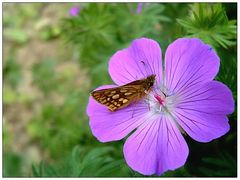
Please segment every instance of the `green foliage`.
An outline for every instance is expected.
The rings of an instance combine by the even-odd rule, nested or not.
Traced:
[[[103,3],[101,4],[90,3],[83,8],[80,15],[75,18],[70,18],[63,21],[63,28],[62,32],[64,32],[63,35],[69,41],[75,44],[78,44],[81,56],[80,60],[84,66],[84,62],[89,63],[93,66],[96,62],[96,59],[99,63],[102,60],[97,58],[96,51],[99,53],[100,51],[109,47],[109,44],[112,44],[112,31],[111,24],[113,20],[112,16],[109,12],[109,6]],[[90,51],[88,50],[93,49]]]
[[[219,53],[221,55],[221,59],[220,70],[216,78],[216,80],[217,80],[227,85],[231,90],[233,94],[235,100],[237,100],[237,83],[236,85],[237,79],[237,63],[236,52],[234,55],[229,53],[225,50],[221,50],[223,51]]]
[[[63,37],[69,42],[73,44],[80,53],[79,60],[81,66],[91,69],[89,74],[92,81],[91,89],[103,84],[109,84],[111,81],[107,71],[108,61],[114,51],[127,45],[132,39],[141,37],[142,36],[158,37],[160,33],[158,29],[160,22],[169,22],[171,18],[162,15],[165,9],[163,4],[157,3],[144,4],[141,14],[136,14],[136,9],[137,3],[117,3],[102,3],[100,4],[94,3],[82,4],[82,10],[78,16],[64,19],[61,32]]]
[[[18,95],[17,92],[12,89],[13,88],[8,87],[4,87],[3,91],[4,93],[3,102],[6,104],[10,104],[16,102],[17,100]]]
[[[224,9],[221,4],[200,3],[196,3],[191,6],[191,11],[189,16],[183,19],[179,19],[177,20],[180,25],[183,26],[189,37],[197,37],[203,40],[207,43],[212,45],[214,48],[221,47],[227,48],[228,47],[236,44],[236,31],[237,29],[236,24],[236,20],[228,20],[228,18]]]
[[[86,89],[87,87],[88,82],[77,83],[81,77],[79,77],[79,70],[76,63],[71,63],[61,64],[56,61],[57,60],[51,59],[45,59],[35,64],[32,68],[33,84],[39,87],[39,89],[43,92],[45,96],[49,96],[53,93],[58,93],[63,94],[68,93],[72,93],[73,89],[79,89],[80,84],[82,86],[81,87]]]
[[[93,149],[89,152],[77,146],[73,150],[71,154],[67,156],[62,161],[57,164],[53,165],[47,165],[42,162],[38,166],[33,165],[32,168],[33,176],[38,177],[91,177],[122,176],[127,176],[129,172],[129,168],[125,165],[124,160],[117,160],[113,158],[111,154],[114,150],[114,148],[110,147],[97,148]]]
[[[173,171],[168,171],[163,174],[163,177],[184,177],[182,176],[187,177],[191,177],[192,175],[188,172],[187,168],[183,167],[180,168]]]
[[[50,102],[46,104],[42,107],[42,110],[39,115],[34,117],[28,127],[28,131],[29,135],[37,140],[43,148],[46,147],[53,158],[57,158],[68,152],[68,149],[70,149],[76,144],[84,140],[84,134],[89,133],[89,129],[88,125],[86,121],[87,118],[85,113],[85,109],[88,97],[80,91],[76,91],[68,95],[67,94],[63,103],[59,105],[54,105]],[[38,130],[41,129],[41,131]]]
[[[37,84],[42,91],[43,92],[46,94],[47,92],[55,90],[56,83],[55,85],[56,79],[56,74],[54,70],[55,65],[55,61],[54,61],[50,59],[49,60],[45,60],[39,63],[34,65],[32,69],[33,75],[33,83]]]
[[[74,18],[70,18],[64,21],[65,30],[64,33],[67,36],[70,41],[77,44],[86,43],[89,45],[94,44],[99,45],[99,44],[103,45],[107,45],[109,39],[110,41],[111,37],[111,29],[110,25],[113,20],[112,16],[109,13],[109,7],[107,4],[103,3],[102,4],[90,3],[82,9],[81,13],[78,17]]]
[[[188,13],[189,9],[189,4],[183,3],[177,3],[179,4],[173,3],[166,3],[165,6],[164,15],[171,19],[169,20],[171,21],[167,22],[161,23],[162,27],[161,28],[162,31],[161,32],[160,37],[156,38],[160,41],[161,46],[164,53],[167,47],[167,46],[177,38],[181,37],[185,34],[182,27],[178,25],[176,17],[179,18],[185,18]]]
[[[108,73],[108,63],[106,61],[102,61],[104,62],[100,63],[94,67],[92,69],[89,73],[92,79],[92,85],[95,85],[92,87],[92,88],[96,88],[97,87],[93,87],[96,86],[99,86],[105,84],[110,84],[112,83]]]
[[[138,38],[143,36],[147,36],[150,38],[157,38],[160,34],[159,28],[161,22],[170,22],[171,20],[170,18],[164,15],[165,7],[163,4],[157,3],[143,3],[142,10],[140,14],[136,13],[136,4],[130,3],[132,4],[125,4],[122,9],[117,6],[114,7],[117,9],[113,10],[116,12],[114,24],[117,28],[116,29],[116,38],[124,43],[130,43],[129,39],[133,39]]]
[[[11,142],[12,135],[9,130],[10,129],[9,124],[8,124],[4,122],[4,128],[2,134],[3,141],[4,145],[2,146],[7,147],[8,147]]]
[[[3,71],[4,77],[4,81],[9,84],[12,88],[16,88],[16,87],[20,82],[20,81],[22,78],[21,66],[20,65],[16,60],[15,58],[10,56],[6,61],[4,64]]]
[[[39,10],[45,5],[41,3],[34,3],[34,5],[33,5],[30,3],[24,3],[18,4],[18,9],[16,10],[13,3],[4,3],[3,6],[4,9],[8,9],[10,11],[4,11],[3,15],[4,15],[3,21],[5,27],[9,28],[13,27],[18,29],[22,27],[29,19],[34,18],[38,15],[39,15]]]
[[[142,12],[139,14],[135,13],[136,4],[134,3],[129,4],[125,3],[118,4],[114,3],[103,3],[99,4],[95,3],[91,3],[82,5],[82,9],[78,17],[64,19],[62,29],[63,35],[67,41],[73,43],[78,47],[80,52],[80,56],[79,60],[81,64],[85,67],[95,67],[108,59],[114,50],[125,45],[127,43],[132,39],[152,34],[156,37],[160,34],[158,33],[160,32],[152,30],[162,21],[169,21],[170,19],[162,15],[164,9],[164,5],[160,4],[155,4],[145,5]]]
[[[31,4],[31,3],[20,3],[17,10],[14,9],[14,4],[8,3],[4,3],[2,8],[9,9],[9,11],[3,11],[3,16],[4,16],[3,20],[4,28],[4,35],[7,39],[12,41],[14,43],[22,45],[28,42],[29,38],[29,36],[28,32],[23,29],[22,30],[22,26],[26,24],[30,18],[35,18],[43,4],[37,3],[34,4],[34,9]]]
[[[16,177],[21,176],[21,168],[22,170],[21,166],[22,160],[20,156],[14,153],[4,153],[3,156],[4,156],[3,165],[3,177]]]
[[[46,41],[57,38],[60,34],[61,32],[60,27],[56,26],[47,26],[43,28],[42,28],[40,32],[40,38]]]
[[[217,157],[204,157],[202,160],[206,166],[199,168],[200,174],[201,172],[204,176],[211,177],[236,177],[237,168],[237,164],[235,159],[229,154],[228,153],[224,153]],[[213,166],[215,168],[212,168]],[[210,166],[211,168],[209,168]]]

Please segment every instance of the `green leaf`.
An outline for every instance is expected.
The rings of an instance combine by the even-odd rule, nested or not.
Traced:
[[[123,176],[118,172],[120,171],[121,173],[121,167],[122,169],[125,165],[126,167],[125,160],[116,160],[118,161],[113,161],[100,168],[98,171],[97,169],[96,176],[107,176],[113,174],[115,175],[113,176],[117,176],[118,173],[120,177],[121,176]]]
[[[97,157],[105,154],[110,152],[114,150],[114,148],[110,147],[102,147],[104,148],[100,148],[94,149],[87,154],[83,159],[83,162],[89,163],[88,162],[93,160],[97,158]]]
[[[122,175],[128,176],[129,172],[130,172],[125,163],[123,159],[119,160],[112,158],[111,152],[115,150],[113,147],[109,147],[95,148],[89,151],[89,153],[87,149],[83,149],[77,146],[72,150],[72,153],[61,161],[54,165],[46,165],[42,162],[37,166],[32,166],[32,171],[33,176],[40,177],[54,177],[59,176],[78,177],[82,176],[86,177],[105,176],[117,176],[115,175],[124,176]]]
[[[38,171],[37,167],[34,165],[32,165],[32,172],[34,177],[41,177],[39,172]]]
[[[22,169],[22,165],[21,167],[23,160],[22,156],[21,156],[18,154],[11,152],[4,152],[3,157],[3,165],[4,163],[3,170],[3,177],[16,177],[23,176]]]
[[[215,3],[211,4],[207,3],[194,3],[191,7],[191,11],[189,16],[185,18],[181,19],[177,19],[177,21],[185,30],[187,34],[187,36],[193,37],[197,37],[201,39],[206,43],[211,45],[215,48],[220,47],[227,48],[230,46],[236,45],[236,21],[234,20],[228,20],[225,10],[222,6],[221,4],[217,4]]]

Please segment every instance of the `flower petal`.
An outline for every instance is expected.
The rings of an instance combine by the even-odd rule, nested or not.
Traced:
[[[208,142],[221,136],[227,133],[229,129],[228,119],[225,115],[232,113],[234,110],[234,102],[231,91],[228,88],[228,87],[221,83],[216,81],[211,81],[200,87],[194,89],[190,92],[184,95],[177,106],[174,113],[177,121],[190,136],[194,139],[201,142]]]
[[[116,84],[121,85],[126,84],[133,81],[145,78],[150,75],[155,74],[156,76],[156,80],[159,82],[162,75],[162,63],[161,50],[157,42],[153,40],[145,38],[135,39],[131,44],[130,47],[119,51],[112,56],[109,62],[109,73],[112,79]]]
[[[203,43],[200,39],[195,38],[189,39],[191,38],[180,38],[173,42],[167,49],[165,57],[165,67],[166,83],[165,81],[166,86],[171,93],[181,93],[186,90],[186,88],[197,86],[214,79],[219,69],[219,58],[212,48],[208,45]]]
[[[188,147],[183,137],[172,120],[163,116],[159,117],[153,117],[151,121],[147,121],[132,134],[127,140],[124,146],[124,155],[128,165],[133,169],[143,174],[148,175],[157,174],[159,175],[168,170],[173,170],[179,167],[184,165],[188,155]]]
[[[99,141],[104,142],[119,140],[123,138],[142,123],[144,119],[143,118],[146,113],[148,110],[148,106],[142,101],[143,102],[138,102],[128,106],[122,109],[120,109],[114,112],[109,111],[107,107],[98,103],[91,97],[90,96],[89,101],[87,108],[87,113],[89,117],[90,121],[90,126],[93,134]],[[109,88],[114,87],[113,85],[109,85],[107,86],[103,86],[97,89]]]

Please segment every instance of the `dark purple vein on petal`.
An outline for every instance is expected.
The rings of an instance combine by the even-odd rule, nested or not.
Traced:
[[[121,77],[122,77],[127,80],[127,82],[131,82],[132,80],[122,74]],[[125,82],[122,84],[126,84],[126,82]],[[124,68],[125,70],[127,69],[125,68]]]
[[[150,150],[153,143],[155,139],[158,135],[159,131],[158,133],[159,129],[159,120],[155,120],[156,122],[154,126],[155,126],[158,121],[158,130],[155,131],[155,133],[154,137],[153,137],[151,142],[149,143],[150,145],[148,149],[149,150]]]
[[[141,141],[137,149],[137,151],[138,151],[143,142],[147,136],[147,134],[150,139],[151,136],[153,132],[153,128],[152,130],[153,124],[156,125],[157,122],[156,119],[154,123],[153,121],[145,134],[143,139]],[[150,132],[148,131],[150,130]],[[148,133],[152,133],[150,134]]]
[[[212,100],[219,101],[219,99],[215,99],[206,98],[202,99],[195,99],[191,101],[186,101],[179,103],[180,105],[185,104],[187,104],[193,102],[205,101],[206,100],[211,101]]]
[[[180,118],[176,113],[172,113],[176,116],[175,117],[179,118],[177,119],[180,120],[189,130],[195,134],[196,134],[185,122],[185,121]]]
[[[107,106],[105,110],[107,111],[95,111],[93,116],[99,116],[104,115],[102,116],[109,115],[112,113],[117,113],[115,112],[111,112],[111,111],[107,109]],[[122,109],[118,110],[118,112],[125,111],[123,112],[128,112],[132,111],[132,109],[127,107],[124,107],[127,109]],[[137,107],[140,107],[134,110],[141,110],[146,109],[146,111],[148,107],[146,106],[142,106],[138,105]],[[106,107],[103,105],[102,105],[102,106]],[[108,113],[110,114],[107,114]]]
[[[182,53],[178,59],[177,63],[173,72],[173,75],[170,80],[171,80],[170,84],[169,85],[169,89],[171,89],[172,84],[177,68],[178,70],[178,65],[180,61],[180,60],[182,57],[184,53],[183,54]]]
[[[210,126],[195,120],[196,121],[192,120],[195,122],[196,122],[206,127],[212,128],[215,129],[221,129],[221,128],[214,126]],[[183,110],[184,112],[184,113],[192,115],[195,115],[195,113],[191,113],[188,111]],[[180,113],[179,112],[179,114],[180,114]],[[212,115],[212,114],[211,113],[211,115]]]
[[[148,58],[147,58],[145,53],[143,53],[144,58],[146,61],[148,66],[149,66],[151,73],[151,75],[155,73],[154,72],[151,66],[151,64],[149,64]],[[150,58],[154,64],[153,58],[152,60],[151,52],[150,54],[149,52]],[[152,51],[150,50],[150,46],[148,44],[147,49],[148,47],[148,52]]]
[[[134,58],[135,59],[135,63],[137,64],[139,70],[140,70],[142,73],[141,68],[139,65],[138,58],[142,59],[141,58],[142,54],[145,54],[138,48],[133,48],[134,50],[134,54],[138,57],[136,58],[138,59]],[[145,68],[146,72],[145,70],[146,74],[145,76],[142,72],[143,76],[143,77],[147,77],[148,75],[148,73],[146,69]],[[141,51],[141,55],[140,53]]]
[[[184,89],[179,93],[178,91],[177,93],[179,96],[184,94],[185,95],[184,93],[189,94],[190,93],[191,95],[191,90],[195,91],[193,92],[197,91],[194,89],[190,89],[190,87],[191,87],[198,84],[202,82],[202,80],[198,81],[197,81],[194,83],[193,83],[197,78],[196,79],[191,82],[191,84],[192,82],[192,84],[187,85],[189,86],[184,87]],[[186,92],[185,93],[186,90],[190,90]],[[199,88],[198,92],[200,90]]]
[[[156,167],[156,172],[158,172],[160,159],[159,158],[159,154],[162,153],[162,147],[159,152],[159,133],[163,131],[160,131],[160,129],[162,129],[163,118],[161,115],[161,120],[158,121],[160,121],[157,132],[158,132],[157,138],[156,151],[157,152],[156,157],[157,166]],[[161,137],[162,139],[162,136]]]
[[[203,69],[203,66],[201,66],[191,75],[190,79],[189,76],[186,76],[184,80],[182,81],[185,82],[184,84],[179,87],[178,88],[176,91],[179,95],[181,91],[179,91],[183,89],[181,88],[184,88],[193,82],[200,77],[202,76],[199,76],[193,80],[191,81],[190,81],[194,76],[195,78],[195,75],[199,72],[202,67]],[[188,79],[188,80],[185,79],[189,78]]]
[[[191,90],[195,91],[197,90],[193,89],[190,88],[200,83],[202,83],[202,80],[196,81],[196,79],[200,78],[198,77],[196,78],[189,83],[186,87],[183,87],[182,91],[176,93],[179,95],[179,96],[185,94],[186,93],[187,94],[191,93]],[[186,91],[188,92],[185,92]]]
[[[197,94],[196,93],[203,90],[201,88],[200,89],[199,87],[198,89],[192,92],[186,96],[184,96],[184,100],[183,101],[187,100],[188,99],[193,99],[191,98],[196,97],[202,95],[203,95],[207,92],[215,88],[210,88],[204,91]]]
[[[212,89],[216,89],[215,88],[211,88],[202,93],[200,93],[196,95],[192,94],[193,96],[188,97],[190,96],[184,96],[184,100],[181,102],[185,102],[185,101],[190,99],[199,98],[200,95],[203,95],[201,97],[205,96],[204,95],[204,93]],[[220,95],[221,97],[222,93],[216,93],[218,94],[211,95],[207,97],[203,97],[206,98],[210,98],[217,97]],[[212,100],[219,100],[217,101],[221,100],[219,98],[217,99],[209,99]]]
[[[199,54],[198,52],[198,55],[195,56],[191,61],[191,63],[189,63],[186,69],[182,75],[181,76],[176,85],[172,91],[176,90],[175,89],[178,85],[178,84],[182,78],[183,76],[187,71],[187,70],[190,66],[191,65],[194,63],[197,63],[195,61],[200,55],[200,58],[202,54],[204,54],[207,49],[202,50]],[[184,79],[183,83],[185,81]]]
[[[175,91],[175,89],[181,81],[181,80],[184,76],[187,71],[187,70],[190,66],[190,63],[189,63],[186,69],[179,79],[178,80],[178,81],[175,86],[172,90],[173,91]]]
[[[137,117],[141,117],[142,114],[140,114],[136,115],[134,118],[130,118],[122,122],[115,124],[103,127],[107,129],[108,128],[113,128],[125,123],[126,123],[131,120],[133,120],[133,122],[121,131],[121,132],[125,130],[135,123],[139,120]]]
[[[192,122],[193,124],[201,130],[203,130],[195,123],[198,123],[204,126],[210,128],[208,127],[212,128],[214,128],[201,122],[197,121],[193,119],[191,119],[182,114],[178,112],[176,113],[178,114]],[[189,112],[185,111],[185,113],[189,114]]]
[[[166,80],[166,86],[167,88],[169,83],[168,82],[170,81],[172,72],[172,66],[173,56],[171,52],[171,59],[170,57],[171,61],[170,59],[171,66],[170,64],[170,70],[168,74],[167,73],[169,71],[166,71],[166,77],[167,77]]]
[[[161,82],[160,75],[162,79],[163,79],[162,76],[162,74],[160,74],[160,65],[159,67],[160,63],[159,61],[158,63],[157,61],[158,74],[158,76],[156,76],[160,79],[158,79],[159,83]],[[162,59],[162,54],[160,54],[160,59]],[[161,64],[161,68],[163,65],[163,64]],[[162,63],[162,60],[161,62]],[[163,68],[162,69],[163,71]]]
[[[130,81],[137,80],[136,77],[133,76],[124,65],[124,68],[129,75],[134,79],[132,80],[128,80]]]
[[[148,122],[145,122],[154,116],[154,115],[151,115],[150,117],[147,118],[147,119],[145,119],[145,121],[142,124],[138,126],[140,128],[141,126],[143,126],[144,123],[146,123],[146,125],[144,127],[142,127],[142,129],[141,130],[139,129],[139,131],[138,134],[135,135],[135,137],[134,136],[132,140],[135,139],[147,127],[147,124]],[[137,133],[137,132],[136,132]]]
[[[146,132],[138,147],[137,150],[138,151],[140,147],[142,144],[142,143],[148,134],[150,129],[151,129],[153,125],[153,121],[150,126]]]
[[[213,113],[209,113],[209,112],[202,111],[195,109],[190,108],[186,108],[186,106],[182,107],[176,107],[179,109],[184,109],[182,110],[186,109],[184,110],[190,110],[201,113],[210,114],[208,115],[213,115]],[[189,106],[192,107],[192,106],[193,105]],[[214,114],[216,114],[215,111]],[[218,115],[223,115],[221,114],[220,114]]]
[[[165,124],[167,131],[167,148],[169,143],[171,147],[174,152],[175,152],[175,151],[170,140],[169,139],[169,131],[170,133],[168,126],[168,124],[165,120]],[[169,152],[168,151],[168,147],[167,150],[167,155]]]
[[[173,127],[174,124],[171,125],[172,131],[173,131],[176,138],[179,144],[181,144],[179,139],[178,136],[177,136],[175,131]]]

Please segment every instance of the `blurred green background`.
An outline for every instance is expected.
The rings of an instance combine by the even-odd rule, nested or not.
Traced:
[[[237,58],[236,29],[237,3],[224,3],[220,4],[212,3],[205,4],[171,3],[32,3],[3,3],[3,177],[10,177],[23,176],[27,177],[78,176],[102,176],[139,177],[143,176],[130,169],[124,161],[122,148],[125,140],[117,142],[101,143],[94,138],[89,128],[86,107],[90,91],[103,84],[111,84],[112,82],[107,71],[108,60],[117,50],[127,47],[132,40],[143,36],[154,39],[160,43],[163,53],[171,42],[180,37],[197,37],[209,44],[216,50],[221,59],[220,71],[216,79],[226,84],[232,90],[237,106]],[[227,176],[232,177],[237,175],[237,111],[235,106],[235,112],[229,116],[231,129],[226,135],[209,143],[202,143],[196,142],[189,137],[185,137],[190,149],[190,153],[186,165],[177,170],[164,173],[164,177],[185,176],[197,177],[208,176]],[[69,9],[76,6],[81,9],[77,16],[70,16]],[[142,9],[136,10],[139,5]]]

